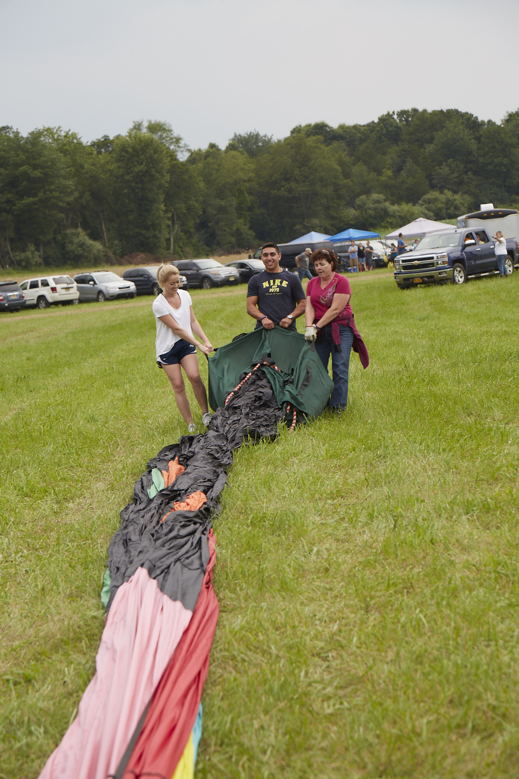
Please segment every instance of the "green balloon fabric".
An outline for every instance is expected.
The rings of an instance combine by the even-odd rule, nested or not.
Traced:
[[[215,355],[209,358],[209,401],[213,410],[224,405],[226,397],[239,383],[249,371],[259,363],[267,362],[263,369],[270,382],[279,407],[289,404],[308,417],[316,417],[325,409],[334,385],[322,364],[314,347],[306,342],[303,336],[297,332],[279,327],[270,330],[259,328],[250,333],[239,335],[230,343],[217,349]],[[279,370],[268,365],[269,360],[275,364]]]

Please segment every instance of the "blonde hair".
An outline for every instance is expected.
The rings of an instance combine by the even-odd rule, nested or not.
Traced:
[[[178,268],[170,263],[162,263],[157,272],[157,280],[162,287],[171,275],[180,275]]]

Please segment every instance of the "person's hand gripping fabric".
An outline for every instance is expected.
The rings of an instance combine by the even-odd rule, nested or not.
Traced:
[[[316,339],[317,333],[317,328],[313,323],[312,325],[306,326],[304,336],[305,340],[309,343],[314,343]]]

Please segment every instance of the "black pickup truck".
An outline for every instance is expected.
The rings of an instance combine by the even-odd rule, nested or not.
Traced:
[[[498,268],[494,250],[495,241],[485,229],[457,229],[453,229],[429,234],[423,237],[414,250],[399,255],[395,260],[394,280],[400,289],[423,283],[438,283],[451,281],[456,284],[464,284],[469,277],[498,273]],[[505,261],[506,274],[511,274],[519,259],[519,247],[515,239],[507,239],[507,257]]]

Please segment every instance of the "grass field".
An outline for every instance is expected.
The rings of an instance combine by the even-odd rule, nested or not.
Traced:
[[[215,526],[218,558],[215,583],[221,611],[204,698],[204,730],[197,767],[197,777],[459,778],[517,777],[519,762],[519,609],[517,468],[519,461],[519,272],[507,279],[483,279],[464,285],[398,291],[387,271],[353,276],[353,307],[373,363],[363,372],[356,355],[352,356],[349,409],[341,418],[327,415],[291,433],[282,429],[277,442],[245,447],[236,454]],[[147,460],[184,433],[169,387],[153,361],[154,326],[150,298],[0,316],[2,490],[1,495],[1,778],[35,777],[66,729],[95,667],[95,656],[104,621],[99,595],[108,544]],[[252,326],[244,311],[244,286],[235,289],[192,293],[197,314],[212,341],[219,346]]]

